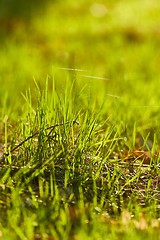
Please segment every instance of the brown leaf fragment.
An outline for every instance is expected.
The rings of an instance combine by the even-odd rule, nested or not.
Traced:
[[[135,220],[133,220],[133,222],[135,226],[135,228],[137,228],[139,230],[145,230],[149,227],[148,226],[145,215],[142,213],[141,212],[139,219],[139,221]]]
[[[156,158],[159,156],[159,155],[160,154],[155,152],[153,156],[152,156],[150,151],[140,150],[135,148],[133,149],[128,151],[122,155],[120,155],[120,158],[123,159],[128,162],[129,160],[129,162],[137,160],[142,161],[143,161],[143,165],[144,164],[150,165],[152,163],[153,157]]]

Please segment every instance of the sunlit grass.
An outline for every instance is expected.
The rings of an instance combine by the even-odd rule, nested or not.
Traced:
[[[49,95],[48,84],[48,79],[43,90],[36,82],[37,101],[37,105],[32,104],[31,96],[28,92],[25,97],[26,115],[16,127],[15,134],[12,138],[12,142],[8,144],[7,139],[8,136],[6,128],[5,136],[5,150],[4,155],[1,159],[1,177],[0,186],[2,191],[1,200],[1,207],[5,213],[4,218],[4,222],[7,222],[7,226],[2,222],[2,232],[6,239],[13,234],[21,239],[25,238],[38,238],[38,236],[49,238],[49,236],[64,239],[72,236],[88,236],[96,235],[101,237],[102,232],[98,233],[100,224],[104,224],[104,232],[115,238],[123,234],[127,236],[127,232],[123,230],[123,225],[129,223],[122,223],[120,232],[113,227],[118,223],[114,220],[115,217],[125,222],[125,218],[129,217],[132,227],[134,236],[138,229],[147,231],[150,237],[148,226],[150,219],[155,219],[156,228],[160,225],[156,218],[157,214],[157,190],[153,188],[154,181],[153,174],[157,178],[158,170],[156,162],[153,170],[150,165],[143,167],[143,161],[135,166],[134,163],[139,156],[136,156],[129,160],[129,155],[124,156],[122,150],[125,151],[126,147],[131,149],[135,147],[136,141],[137,125],[135,124],[131,138],[129,142],[123,132],[123,128],[119,122],[111,122],[109,117],[106,119],[102,118],[104,107],[104,102],[97,105],[96,100],[91,95],[87,100],[87,104],[82,105],[81,100],[91,92],[92,86],[84,88],[79,96],[80,90],[77,85],[75,89],[69,78],[64,88],[64,92],[58,93],[54,82],[49,86],[53,85],[51,95]],[[105,229],[108,224],[114,229],[110,232],[109,228]],[[138,201],[140,203],[139,210],[135,210]],[[142,211],[142,218],[136,220]],[[8,119],[5,119],[5,125],[7,129],[7,123]],[[25,221],[30,221],[26,227]],[[125,211],[126,216],[120,214]],[[95,217],[98,213],[99,218]],[[95,223],[97,218],[98,225]],[[126,160],[131,162],[125,163]],[[14,217],[14,225],[12,223]],[[146,206],[143,210],[143,205]],[[144,186],[141,185],[143,181]],[[138,192],[141,191],[142,195]]]
[[[40,11],[29,19],[22,16],[17,20],[10,18],[10,22],[0,22],[2,26],[1,39],[2,47],[0,53],[1,62],[0,71],[1,78],[0,97],[0,170],[0,238],[5,239],[134,239],[159,239],[159,107],[159,80],[159,32],[158,28],[160,19],[158,1],[117,1],[96,3],[92,0],[75,2],[69,0],[64,2],[58,1],[50,2]]]

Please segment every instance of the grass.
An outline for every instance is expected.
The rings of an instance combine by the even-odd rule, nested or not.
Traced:
[[[49,240],[60,239],[149,239],[159,239],[160,220],[159,213],[159,112],[159,35],[158,28],[159,24],[158,1],[149,2],[145,0],[141,1],[115,1],[108,3],[102,1],[98,6],[91,0],[76,3],[69,0],[65,2],[49,2],[36,12],[33,5],[31,9],[36,13],[29,20],[23,12],[17,17],[16,12],[12,15],[9,8],[9,20],[1,15],[1,42],[4,46],[0,53],[2,59],[0,69],[1,76],[0,103],[0,239],[45,239]]]

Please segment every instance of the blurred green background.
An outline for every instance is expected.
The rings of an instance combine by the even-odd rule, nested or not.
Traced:
[[[160,66],[160,50],[159,46],[160,42],[160,7],[159,0],[144,0],[140,1],[136,0],[130,0],[96,1],[90,0],[42,1],[2,0],[0,4],[0,84],[0,98],[1,116],[4,117],[4,111],[11,115],[15,112],[21,111],[21,104],[16,104],[22,102],[21,92],[25,93],[25,91],[34,86],[34,78],[43,86],[47,76],[54,77],[61,88],[66,77],[66,70],[60,68],[74,68],[86,70],[86,72],[76,72],[77,81],[84,83],[89,82],[93,85],[95,97],[101,95],[109,97],[116,104],[120,105],[124,115],[128,112],[128,119],[130,114],[134,119],[135,112],[141,120],[148,119],[153,115],[157,117],[159,110],[160,89],[159,91],[160,76],[159,72]],[[142,109],[137,111],[137,107],[145,106],[150,107],[149,111]],[[105,80],[88,78],[91,75],[98,77],[105,78]]]

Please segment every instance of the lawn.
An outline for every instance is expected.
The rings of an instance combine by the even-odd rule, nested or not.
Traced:
[[[8,7],[3,0],[0,4],[0,40],[1,44],[0,57],[0,164],[0,239],[5,240],[14,239],[45,240],[68,239],[76,240],[85,239],[127,240],[137,239],[156,240],[160,239],[160,165],[159,160],[160,144],[160,107],[159,103],[160,93],[160,59],[160,6],[158,0],[149,1],[127,0],[102,1],[98,2],[91,0],[42,1],[38,6],[31,1],[27,3],[16,0],[12,3],[8,0]]]

